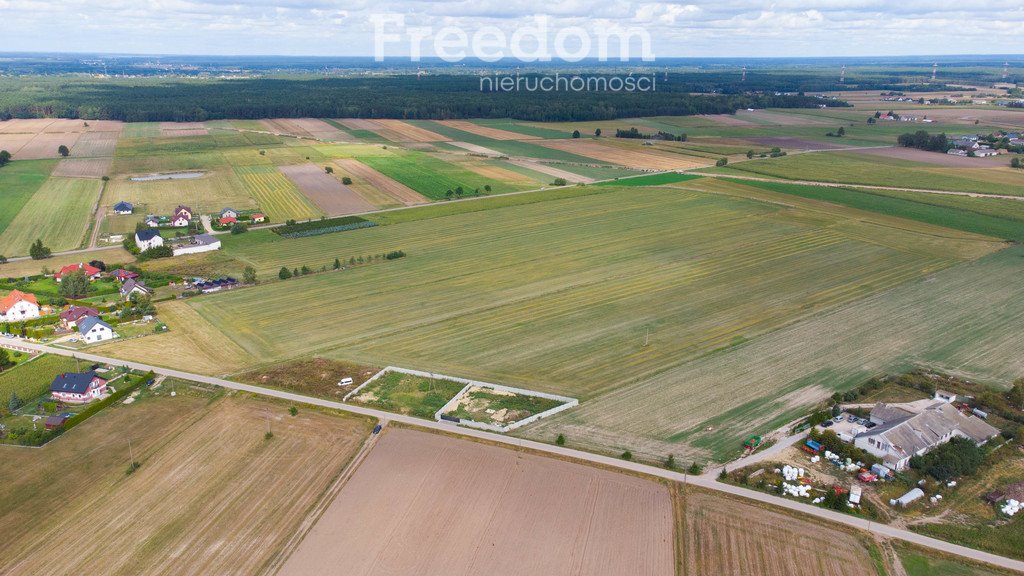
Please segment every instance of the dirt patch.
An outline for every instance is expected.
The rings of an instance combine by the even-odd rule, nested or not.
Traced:
[[[644,146],[640,141],[607,145],[589,140],[577,139],[569,140],[545,140],[535,142],[543,146],[569,152],[604,162],[638,169],[655,170],[687,169],[707,165],[707,162],[700,162],[691,157],[680,156],[669,153],[662,153]]]
[[[55,176],[93,178],[100,178],[110,173],[112,158],[68,158],[60,160],[51,175]]]
[[[805,151],[810,150],[838,150],[851,148],[851,146],[836,143],[811,140],[792,137],[749,137],[745,140],[761,145],[771,147],[777,147],[785,149]]]
[[[440,121],[440,123],[462,131],[496,140],[534,140],[538,137],[479,125],[472,122],[461,120],[447,120],[445,121]]]
[[[482,146],[465,142],[453,141],[450,144],[478,154],[482,154],[490,156],[502,156],[502,153]]]
[[[183,122],[179,123],[173,122],[160,122],[160,137],[203,136],[209,134],[206,126],[201,122]]]
[[[374,206],[318,166],[311,164],[296,165],[279,167],[280,171],[287,177],[312,201],[329,216],[333,216],[365,212],[375,210]]]
[[[494,572],[496,566],[504,576],[578,574],[619,576],[625,574],[674,575],[674,559],[672,503],[665,485],[609,471],[454,438],[405,429],[386,430],[371,453],[278,574],[282,576],[334,572],[342,565],[349,576],[404,574],[469,574]]]
[[[364,164],[355,159],[338,159],[334,163],[352,175],[353,179],[362,179],[370,183],[373,187],[401,203],[405,205],[410,205],[428,203],[430,200],[408,187]]]
[[[539,162],[534,162],[523,160],[509,160],[509,163],[538,172],[549,175],[555,178],[563,178],[570,183],[581,183],[588,184],[596,181],[592,178],[583,176],[555,167]]]
[[[318,397],[339,400],[347,393],[373,376],[380,369],[356,364],[316,357],[311,359],[304,359],[250,371],[231,377],[236,381],[256,385],[280,388]],[[353,384],[339,387],[339,382],[345,378],[352,378]]]
[[[912,161],[947,167],[986,168],[1004,167],[1008,163],[1005,157],[972,158],[903,147],[889,147],[866,150],[857,150],[857,154]]]

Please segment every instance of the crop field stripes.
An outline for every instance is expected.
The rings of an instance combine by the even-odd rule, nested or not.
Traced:
[[[321,211],[312,204],[297,188],[291,181],[274,166],[249,166],[245,167],[235,167],[234,171],[254,197],[262,210],[266,212],[272,221],[282,222],[289,219],[306,219],[320,215]]]

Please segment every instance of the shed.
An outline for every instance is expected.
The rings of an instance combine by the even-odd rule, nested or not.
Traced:
[[[899,498],[892,501],[893,505],[904,507],[921,498],[926,494],[919,488],[914,488]]]
[[[59,414],[48,417],[45,422],[45,430],[52,430],[64,425],[69,418],[68,414]]]

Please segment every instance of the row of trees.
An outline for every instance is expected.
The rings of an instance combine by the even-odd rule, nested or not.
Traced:
[[[948,151],[951,145],[945,133],[935,134],[922,130],[912,133],[905,133],[898,136],[897,141],[900,146],[914,148],[927,151],[940,152],[944,152]]]
[[[684,133],[678,135],[659,130],[656,134],[642,133],[636,127],[632,127],[628,130],[616,129],[615,138],[632,139],[659,140],[685,142],[688,136]]]
[[[354,266],[367,264],[389,260],[393,260],[405,257],[406,253],[401,250],[394,250],[386,253],[366,256],[352,257],[348,258],[348,266]],[[279,280],[286,280],[294,277],[298,277],[321,272],[327,272],[328,266],[322,266],[319,270],[315,270],[305,265],[300,268],[296,268],[290,269],[286,266],[282,266],[278,274]],[[243,278],[247,284],[256,284],[256,271],[250,267],[247,267]],[[336,270],[340,270],[344,264],[340,258],[336,258],[332,264],[331,269]]]

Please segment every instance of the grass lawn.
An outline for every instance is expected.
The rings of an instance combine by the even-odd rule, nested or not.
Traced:
[[[430,379],[400,372],[388,371],[349,400],[353,402],[375,407],[390,411],[428,419],[433,419],[435,413],[460,391],[466,385],[441,378]]]
[[[908,550],[902,550],[899,554],[899,558],[907,576],[1003,576],[1010,573],[999,571],[995,571],[945,558],[938,558],[920,552]]]
[[[44,244],[55,252],[79,248],[92,221],[93,209],[99,197],[101,182],[93,179],[51,177],[33,195],[31,200],[18,214],[0,236],[0,253],[7,255],[27,255],[31,244],[37,239],[42,239]]]
[[[460,400],[458,405],[446,414],[452,416],[477,422],[503,425],[518,421],[554,408],[560,405],[560,401],[541,397],[503,392],[486,388],[471,388]]]
[[[57,160],[33,160],[31,161],[14,161],[0,169],[0,188],[3,192],[0,196],[0,233],[6,230],[10,224],[35,193],[45,182],[56,165]]]

